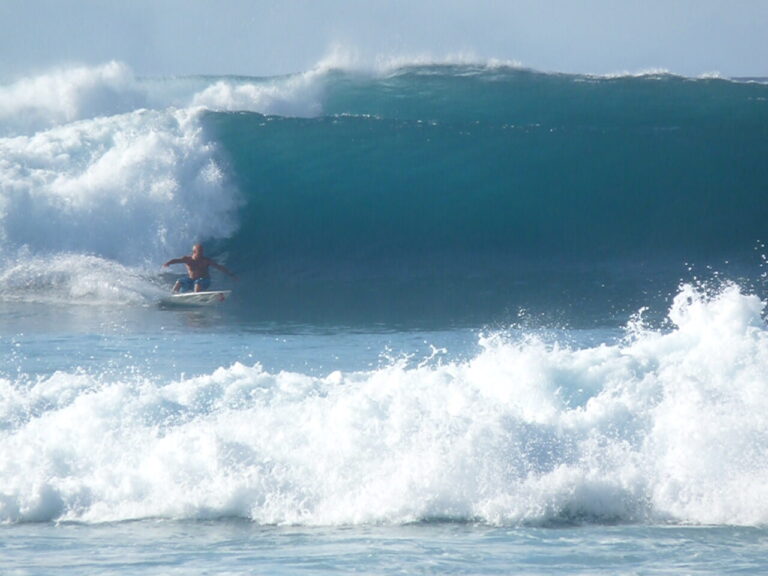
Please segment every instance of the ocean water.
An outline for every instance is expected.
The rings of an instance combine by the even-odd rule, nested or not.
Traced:
[[[0,84],[0,572],[10,574],[651,574],[756,574],[768,570],[768,333],[766,324],[768,181],[768,85],[759,79],[685,78],[663,73],[602,77],[548,74],[497,64],[407,64],[366,69],[330,65],[278,78],[224,77],[141,78],[116,61],[102,66],[65,68]],[[239,275],[236,281],[214,271],[214,287],[233,290],[232,299],[208,310],[164,309],[157,304],[183,270],[160,267],[197,243]]]

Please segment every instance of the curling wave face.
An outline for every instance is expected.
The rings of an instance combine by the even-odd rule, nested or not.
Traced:
[[[548,302],[569,297],[572,309],[594,299],[600,287],[617,286],[606,298],[624,313],[649,293],[669,294],[686,261],[701,267],[737,261],[740,276],[754,277],[768,206],[764,201],[768,115],[766,84],[713,78],[688,79],[661,73],[600,78],[539,73],[496,63],[395,63],[367,69],[336,57],[305,73],[273,78],[225,77],[138,78],[122,63],[57,70],[0,87],[0,275],[11,284],[10,299],[46,299],[44,286],[76,285],[84,268],[108,271],[101,279],[123,303],[137,276],[164,284],[157,264],[185,252],[193,241],[205,241],[211,253],[245,276],[241,288],[260,314],[334,315],[348,309],[370,321],[429,309],[438,319],[482,309],[485,321],[504,311],[529,306],[543,292]],[[77,301],[92,298],[82,286],[69,292]],[[68,280],[60,261],[75,263]],[[114,265],[125,267],[126,274],[111,274]]]

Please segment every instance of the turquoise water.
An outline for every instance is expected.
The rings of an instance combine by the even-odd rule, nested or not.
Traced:
[[[350,528],[265,528],[238,521],[188,523],[146,522],[100,526],[74,525],[34,527],[0,528],[5,569],[8,574],[179,574],[470,574],[648,574],[757,574],[765,570],[766,531],[752,528],[658,527],[617,526],[540,528],[500,528],[449,524]]]

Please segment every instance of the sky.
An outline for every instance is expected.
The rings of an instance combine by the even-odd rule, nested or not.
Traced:
[[[505,61],[541,71],[592,74],[633,73],[659,69],[688,76],[718,73],[726,77],[768,76],[768,0],[0,0],[0,82],[69,65],[97,65],[114,60],[127,64],[138,76],[209,74],[234,74],[264,76],[307,71],[334,53],[363,66],[391,59]]]

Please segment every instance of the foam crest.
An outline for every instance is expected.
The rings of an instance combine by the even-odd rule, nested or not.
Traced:
[[[17,130],[32,131],[78,120],[129,112],[145,105],[146,95],[128,67],[121,63],[113,61],[98,67],[74,67],[57,70],[38,76],[21,79],[12,84],[0,87],[0,124],[6,132],[11,127]]]
[[[534,338],[487,337],[479,354],[469,361],[398,362],[372,371],[330,374],[323,378],[288,372],[268,373],[259,364],[223,367],[210,374],[171,382],[77,372],[0,382],[0,521],[73,520],[95,522],[153,517],[186,518],[245,517],[259,523],[339,524],[412,522],[428,519],[449,519],[503,524],[590,521],[710,523],[756,525],[768,523],[767,487],[768,335],[754,298],[731,287],[712,297],[685,286],[673,306],[677,327],[667,331],[636,332],[628,342],[580,349],[546,345]],[[702,324],[696,311],[711,319]]]
[[[137,78],[125,63],[113,61],[100,66],[76,66],[54,70],[37,76],[23,78],[11,84],[0,86],[0,135],[28,134],[83,120],[122,115],[145,109],[162,110],[169,108],[203,108],[220,111],[248,111],[289,116],[312,116],[318,114],[325,70],[319,68],[293,75],[266,79],[239,77],[187,77]]]
[[[266,80],[238,80],[232,79],[220,80],[206,87],[194,95],[191,101],[192,106],[198,106],[217,111],[247,111],[270,115],[293,117],[311,117],[319,115],[322,111],[322,98],[325,74],[313,71],[288,77]]]
[[[510,68],[520,68],[519,62],[495,60],[482,62],[470,54],[456,54],[438,58],[428,55],[377,55],[369,57],[354,49],[340,45],[335,45],[309,71],[288,76],[265,79],[231,78],[218,80],[206,86],[201,86],[188,103],[193,106],[199,106],[216,111],[247,111],[270,115],[293,117],[314,117],[323,113],[323,99],[331,76],[336,72],[367,75],[375,77],[417,68],[453,66],[465,66],[468,70]]]
[[[415,68],[432,67],[459,66],[473,69],[482,68],[491,69],[508,68],[515,69],[523,67],[519,61],[502,59],[483,59],[469,51],[449,53],[437,56],[431,53],[422,52],[418,53],[367,53],[351,46],[338,43],[331,46],[327,52],[314,66],[314,70],[318,72],[327,72],[335,70],[354,72],[364,72],[382,74],[390,74],[399,70]]]
[[[236,228],[235,213],[238,202],[236,190],[228,183],[214,146],[204,139],[199,115],[190,111],[169,109],[165,111],[143,111],[70,123],[28,136],[0,139],[0,237],[6,256],[23,247],[33,255],[67,252],[90,254],[131,265],[165,260],[168,254],[188,249],[189,239],[226,237]]]

